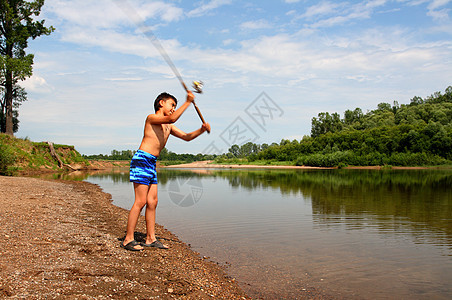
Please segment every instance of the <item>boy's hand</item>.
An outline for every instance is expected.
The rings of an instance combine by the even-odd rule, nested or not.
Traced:
[[[186,101],[192,103],[193,103],[195,98],[194,94],[190,91],[187,91],[187,96]]]
[[[202,129],[203,131],[207,131],[209,134],[211,130],[211,127],[209,123],[203,123],[202,125]]]

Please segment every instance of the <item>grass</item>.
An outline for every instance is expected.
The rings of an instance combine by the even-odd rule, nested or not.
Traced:
[[[191,161],[186,161],[182,160],[176,161],[170,161],[164,160],[160,161],[159,159],[159,162],[161,166],[178,165],[182,164],[191,163]]]
[[[244,158],[218,158],[214,160],[215,165],[216,164],[225,165],[231,164],[238,165],[249,165],[266,166],[270,165],[287,166],[291,166],[295,165],[295,162],[291,161],[287,161],[267,160],[261,160],[249,161],[248,159]]]
[[[13,159],[7,161],[9,170],[20,171],[26,171],[42,169],[51,170],[58,170],[60,169],[55,159],[51,156],[47,142],[33,142],[26,138],[22,139],[13,137],[5,134],[0,134],[0,145],[10,153],[13,157]],[[63,162],[67,164],[83,164],[87,165],[88,161],[83,158],[75,149],[75,147],[70,145],[54,144],[55,151],[57,152]]]
[[[267,160],[257,160],[255,161],[251,161],[247,163],[250,165],[269,165],[286,166],[294,166],[296,162],[292,161],[285,161]]]

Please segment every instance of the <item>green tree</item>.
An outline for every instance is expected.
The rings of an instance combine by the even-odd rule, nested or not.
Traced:
[[[412,98],[410,104],[412,106],[422,104],[424,103],[424,100],[420,97],[416,96]]]
[[[333,133],[342,130],[343,127],[343,123],[338,113],[334,113],[330,115],[328,112],[322,112],[318,114],[318,118],[312,118],[311,127],[311,136],[316,137],[322,134],[329,132]]]
[[[13,132],[17,132],[19,127],[18,113],[18,109],[22,102],[27,101],[27,94],[24,88],[14,84],[13,89]],[[6,132],[6,103],[4,93],[5,89],[0,85],[0,132]]]
[[[361,124],[363,120],[363,115],[364,117],[362,110],[359,108],[354,109],[356,110],[346,110],[344,114],[344,123],[353,127],[358,128]]]
[[[228,150],[230,154],[231,153],[233,157],[239,157],[240,151],[240,147],[236,144],[232,145]]]
[[[25,50],[28,45],[28,39],[34,39],[42,35],[48,35],[55,30],[53,27],[44,27],[44,20],[36,21],[35,17],[39,15],[42,7],[44,4],[44,0],[27,1],[23,0],[0,0],[0,85],[4,88],[5,124],[4,132],[10,135],[13,135],[14,88],[18,82],[24,80],[32,75],[32,69],[34,54],[26,54]]]

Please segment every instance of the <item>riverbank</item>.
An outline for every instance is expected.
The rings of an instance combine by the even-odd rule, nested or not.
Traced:
[[[195,162],[175,165],[161,166],[163,168],[180,168],[195,169],[204,168],[227,169],[239,168],[248,169],[306,169],[304,170],[313,169],[339,169],[336,167],[321,167],[301,166],[279,165],[260,165],[238,164],[214,164],[213,161],[197,161]],[[439,167],[400,167],[392,166],[394,167],[371,166],[350,166],[348,167],[344,167],[341,169],[373,169],[378,170],[387,168],[394,169],[435,169]]]
[[[229,299],[243,299],[247,298],[234,279],[227,276],[223,268],[215,263],[203,258],[162,226],[157,225],[157,236],[171,247],[167,251],[150,249],[140,252],[130,252],[120,248],[120,239],[124,234],[128,211],[111,204],[111,196],[103,192],[98,186],[85,182],[55,181],[18,177],[0,177],[0,239],[2,243],[0,250],[0,297],[44,299],[45,298],[67,298],[100,299],[105,298],[136,299],[206,299],[210,298]],[[141,217],[137,231],[137,238],[145,232],[143,216]]]
[[[216,164],[211,161],[195,161],[195,162],[183,164],[163,166],[160,168],[211,168],[226,169],[237,168],[260,169],[336,169],[334,168],[314,167],[304,166],[300,166],[278,165],[257,165],[235,164]]]

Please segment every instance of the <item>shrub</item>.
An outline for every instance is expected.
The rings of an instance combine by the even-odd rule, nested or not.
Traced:
[[[395,153],[391,155],[388,159],[388,164],[400,166],[414,166],[433,165],[437,165],[446,164],[449,162],[442,157],[437,155],[429,155],[424,152],[420,153]]]
[[[333,167],[341,165],[342,166],[346,165],[351,164],[356,160],[352,151],[336,151],[336,152],[324,154],[316,153],[317,154],[305,155],[299,156],[295,164],[299,166],[303,165],[319,167]]]
[[[8,145],[0,144],[0,175],[6,175],[10,176],[13,175],[14,171],[13,165],[15,162],[15,156],[13,152]]]

